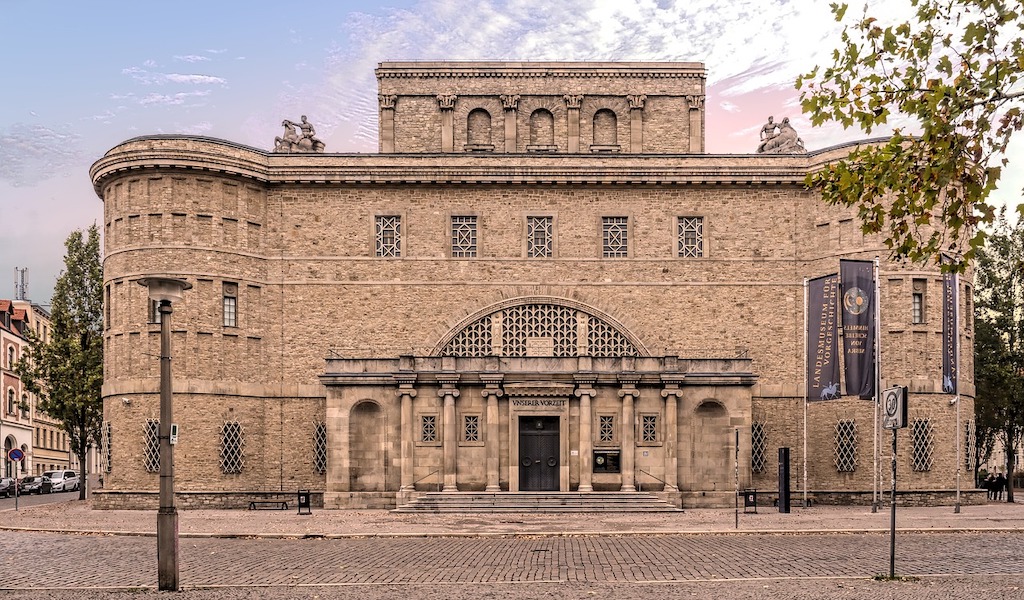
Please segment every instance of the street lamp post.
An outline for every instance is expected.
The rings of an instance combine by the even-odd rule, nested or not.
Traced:
[[[170,326],[173,302],[180,300],[184,291],[192,288],[191,284],[179,279],[159,277],[147,277],[139,280],[139,284],[148,288],[149,298],[158,304],[161,331],[160,370],[160,418],[159,423],[160,469],[159,507],[157,519],[158,588],[162,591],[179,591],[178,545],[178,514],[175,506],[173,448],[170,442],[170,437],[173,414],[172,407],[171,350]]]

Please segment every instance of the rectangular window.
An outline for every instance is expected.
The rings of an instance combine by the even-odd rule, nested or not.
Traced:
[[[480,415],[464,415],[463,441],[468,442],[477,442],[481,441],[480,428]]]
[[[751,433],[751,465],[753,473],[765,473],[767,469],[767,437],[766,424],[762,422],[753,422]]]
[[[161,314],[159,311],[159,302],[155,300],[149,299],[150,313],[150,323],[157,324],[161,324]]]
[[[438,442],[437,415],[422,415],[421,417],[420,438],[422,442],[431,443]]]
[[[104,435],[103,443],[104,461],[104,469],[106,473],[110,473],[112,469],[112,427],[110,422],[106,422],[103,433]]]
[[[105,287],[104,310],[104,321],[105,329],[109,329],[111,325],[111,288],[109,283]]]
[[[604,258],[624,258],[628,257],[628,217],[602,217],[602,245]]]
[[[237,327],[237,284],[225,282],[223,285],[223,326],[228,327]]]
[[[321,421],[314,423],[314,437],[313,441],[314,459],[314,469],[317,474],[325,474],[327,466],[327,438],[326,423]]]
[[[641,442],[649,444],[658,442],[658,420],[657,415],[641,415],[641,427],[640,438]]]
[[[615,440],[614,416],[608,415],[599,415],[598,438],[601,443],[613,443]]]
[[[839,420],[835,427],[835,437],[834,458],[836,467],[838,472],[854,472],[856,467],[857,457],[857,433],[856,422],[853,420]]]
[[[553,217],[527,217],[527,256],[532,258],[541,257],[551,257],[553,254]]]
[[[221,438],[220,459],[222,474],[241,474],[244,468],[244,431],[239,421],[228,421],[221,426]]]
[[[927,281],[924,279],[912,279],[912,324],[921,324],[925,323],[926,307],[925,302],[927,287]]]
[[[910,423],[911,443],[911,460],[913,471],[918,472],[925,472],[931,470],[933,455],[934,437],[931,425],[929,419],[915,419]]]
[[[703,217],[678,217],[678,256],[685,258],[696,258],[703,257]]]
[[[159,421],[154,419],[147,419],[144,431],[144,467],[147,472],[156,473],[160,471],[160,458],[159,429]]]
[[[401,257],[401,217],[396,215],[390,216],[376,216],[376,257],[396,258]]]
[[[452,238],[451,255],[454,258],[473,258],[477,256],[477,216],[451,216],[451,234]]]

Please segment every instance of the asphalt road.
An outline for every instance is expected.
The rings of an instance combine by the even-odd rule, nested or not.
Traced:
[[[49,494],[40,494],[20,495],[17,499],[17,504],[19,508],[72,500],[77,500],[79,496],[79,491],[75,491],[51,493]],[[10,498],[0,498],[0,511],[15,508],[15,499],[12,495]]]

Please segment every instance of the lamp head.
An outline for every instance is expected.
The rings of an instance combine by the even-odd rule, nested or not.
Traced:
[[[149,298],[155,301],[160,302],[166,300],[172,304],[180,300],[184,291],[192,288],[192,285],[186,281],[180,279],[164,277],[146,277],[139,280],[138,283],[143,286],[148,288],[149,292]]]

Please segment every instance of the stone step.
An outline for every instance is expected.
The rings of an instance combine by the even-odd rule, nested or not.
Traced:
[[[627,492],[590,492],[586,493],[526,492],[515,493],[503,492],[428,492],[397,508],[394,512],[406,513],[507,512],[682,512],[680,509],[650,494]]]

